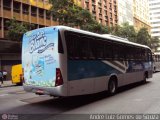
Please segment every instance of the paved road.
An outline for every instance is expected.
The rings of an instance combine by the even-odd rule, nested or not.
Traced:
[[[34,114],[39,115],[50,114],[50,116],[54,116],[54,115],[66,113],[67,114],[101,114],[105,113],[116,114],[122,113],[120,114],[131,114],[129,113],[136,114],[140,114],[140,113],[144,114],[151,113],[149,114],[156,113],[160,113],[160,72],[158,72],[153,75],[153,78],[148,80],[149,81],[145,84],[138,84],[130,85],[126,87],[120,88],[118,93],[114,96],[109,97],[104,93],[95,94],[93,95],[81,96],[65,98],[55,98],[48,96],[39,96],[32,93],[27,93],[24,91],[22,86],[16,86],[6,87],[0,88],[0,113],[19,114]]]

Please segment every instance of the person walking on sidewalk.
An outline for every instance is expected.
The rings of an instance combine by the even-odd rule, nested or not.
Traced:
[[[3,73],[4,72],[0,71],[0,79],[2,85],[3,83]]]
[[[2,71],[3,76],[3,80],[6,80],[7,75],[7,71],[5,70]]]

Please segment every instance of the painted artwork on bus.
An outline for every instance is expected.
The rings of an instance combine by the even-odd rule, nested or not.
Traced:
[[[54,68],[55,68],[59,67],[58,48],[58,31],[57,29],[49,28],[47,29],[40,29],[34,30],[25,34],[24,33],[23,39],[22,62],[23,60],[22,64],[24,69],[24,75],[25,83],[28,84],[36,85],[41,86],[46,86],[50,87],[55,85],[56,73]]]

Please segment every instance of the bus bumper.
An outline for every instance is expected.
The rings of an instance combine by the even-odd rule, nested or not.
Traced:
[[[31,92],[39,95],[43,95],[58,96],[67,96],[67,91],[64,85],[53,87],[43,87],[37,86],[27,85],[23,85],[24,90],[28,92]]]

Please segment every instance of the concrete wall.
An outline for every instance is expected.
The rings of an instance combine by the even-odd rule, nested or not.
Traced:
[[[7,75],[7,80],[11,80],[11,71],[12,65],[19,64],[21,64],[21,54],[0,54],[0,70],[6,70],[8,74]]]

